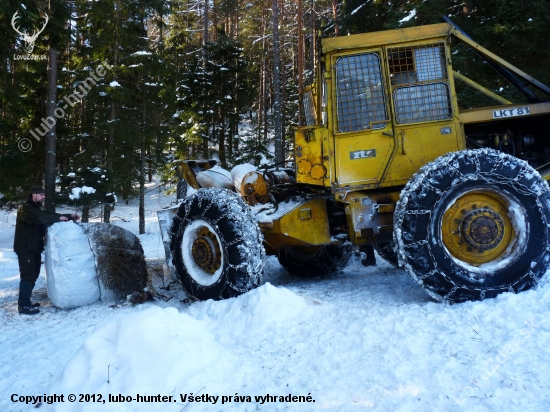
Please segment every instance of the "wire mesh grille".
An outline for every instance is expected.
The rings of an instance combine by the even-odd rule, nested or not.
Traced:
[[[395,90],[393,95],[395,108],[396,122],[402,124],[447,119],[451,117],[451,110],[449,96],[448,85],[444,83],[433,83],[407,87],[401,87]]]
[[[447,70],[445,62],[445,49],[443,43],[426,45],[396,48],[389,49],[387,55],[395,112],[396,122],[401,124],[449,119],[452,113]]]
[[[376,129],[385,127],[388,120],[386,105],[386,96],[383,84],[380,57],[375,53],[365,53],[341,57],[336,61],[337,117],[337,123],[339,132],[347,132],[363,130],[372,128]]]
[[[304,115],[305,121],[307,126],[313,126],[317,124],[316,113],[313,94],[311,89],[304,91],[302,98],[304,111]]]

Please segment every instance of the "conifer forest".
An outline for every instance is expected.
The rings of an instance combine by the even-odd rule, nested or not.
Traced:
[[[222,167],[230,169],[238,163],[275,163],[292,157],[293,129],[303,122],[300,93],[315,79],[319,58],[320,38],[438,23],[443,15],[448,16],[477,42],[545,84],[550,84],[550,29],[550,0],[54,0],[4,0],[0,4],[0,200],[4,206],[17,205],[32,184],[45,184],[49,209],[60,203],[87,202],[84,207],[100,203],[110,205],[116,195],[119,202],[143,192],[144,184],[156,175],[167,181],[174,181],[173,163],[179,159],[217,159]],[[476,54],[458,43],[452,56],[455,69],[486,87],[518,102],[525,98],[503,78],[496,76]],[[459,104],[465,108],[487,103],[485,97],[465,88],[459,90]],[[88,195],[76,199],[71,187],[93,187]],[[105,220],[109,221],[109,206],[104,207]]]

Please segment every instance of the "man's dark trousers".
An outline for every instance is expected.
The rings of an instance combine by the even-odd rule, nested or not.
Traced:
[[[41,265],[41,253],[26,253],[24,254],[17,254],[18,258],[21,282],[20,280],[20,291],[19,295],[18,306],[27,307],[31,307],[31,294],[40,273]]]

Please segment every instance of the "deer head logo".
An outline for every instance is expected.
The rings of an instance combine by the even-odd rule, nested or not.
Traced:
[[[16,26],[16,20],[19,18],[18,11],[16,11],[12,18],[11,24],[14,29],[22,38],[25,43],[25,52],[30,55],[33,51],[35,42],[39,35],[45,28],[49,20],[48,16],[45,14],[45,20],[43,25],[41,29],[34,31],[32,35],[30,35],[24,31],[20,31]]]

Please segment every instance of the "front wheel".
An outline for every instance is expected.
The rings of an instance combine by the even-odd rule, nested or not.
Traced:
[[[186,292],[197,299],[223,299],[237,296],[259,286],[265,261],[265,252],[262,244],[263,238],[257,223],[250,210],[238,196],[227,190],[210,188],[212,189],[201,189],[194,194],[186,197],[179,208],[171,229],[171,242],[170,247],[174,266]]]
[[[489,149],[450,153],[425,166],[411,179],[403,190],[396,208],[394,238],[400,263],[435,299],[457,302],[495,297],[500,293],[509,291],[516,293],[533,287],[546,271],[550,258],[549,244],[550,194],[548,186],[536,171],[525,162],[511,156]]]

